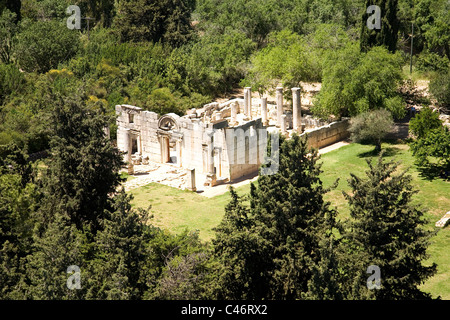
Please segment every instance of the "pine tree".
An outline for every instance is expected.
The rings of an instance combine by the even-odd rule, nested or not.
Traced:
[[[321,171],[317,151],[308,149],[306,140],[295,134],[292,139],[281,142],[279,153],[279,171],[272,175],[261,175],[258,179],[258,187],[252,185],[249,197],[250,207],[245,206],[239,198],[234,195],[228,207],[224,221],[219,229],[215,244],[216,254],[221,260],[228,275],[224,282],[228,291],[238,294],[233,298],[274,299],[298,299],[308,292],[308,285],[320,261],[330,255],[325,250],[321,251],[324,240],[330,237],[337,224],[335,219],[336,211],[329,209],[329,203],[324,201],[323,196],[326,192],[319,177]]]
[[[343,193],[350,204],[350,213],[353,220],[350,230],[346,238],[350,240],[350,247],[354,257],[352,265],[355,273],[354,277],[358,288],[354,293],[354,298],[397,299],[421,299],[430,298],[429,294],[423,292],[417,287],[436,272],[436,265],[428,266],[423,265],[424,260],[428,257],[426,251],[434,232],[425,230],[423,213],[416,205],[411,205],[412,197],[416,192],[411,183],[412,178],[403,171],[396,174],[400,164],[393,161],[384,162],[381,154],[375,166],[368,160],[369,169],[366,173],[367,178],[361,178],[352,174],[349,183],[352,189],[351,194]],[[366,281],[369,276],[366,272],[369,265],[375,265],[379,267],[381,272],[381,288],[369,290],[366,286]]]
[[[365,9],[362,17],[362,21],[360,41],[360,45],[361,51],[365,52],[374,46],[385,46],[390,51],[394,53],[396,50],[400,23],[397,16],[398,4],[398,0],[366,0],[366,9],[371,5],[376,5],[380,7],[381,11],[381,29],[379,30],[375,29],[371,30],[367,27],[367,21],[371,14],[366,13]]]
[[[216,266],[216,273],[218,278],[215,284],[215,294],[218,299],[261,299],[269,295],[270,272],[274,267],[269,254],[272,249],[269,241],[258,236],[255,227],[255,219],[250,215],[248,206],[243,204],[244,199],[239,196],[231,186],[230,190],[231,200],[227,205],[225,209],[225,215],[219,226],[215,229],[217,238],[213,239],[214,254],[219,262]]]

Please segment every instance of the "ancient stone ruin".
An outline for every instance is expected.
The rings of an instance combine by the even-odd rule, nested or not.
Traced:
[[[184,169],[187,174],[185,178],[187,189],[196,190],[195,173],[204,175],[204,181],[196,181],[208,186],[213,186],[235,180],[247,175],[256,174],[264,159],[267,150],[268,132],[279,131],[287,137],[295,132],[300,134],[306,130],[311,136],[312,147],[320,147],[324,144],[331,144],[346,137],[347,123],[342,124],[336,123],[329,125],[325,131],[315,130],[325,123],[310,117],[302,118],[300,88],[292,88],[292,111],[287,112],[286,107],[283,102],[283,88],[276,88],[276,105],[268,104],[267,98],[258,99],[252,98],[251,88],[247,87],[244,91],[244,99],[233,99],[221,104],[214,102],[206,105],[202,108],[188,110],[183,117],[171,113],[162,116],[135,106],[127,105],[116,105],[118,131],[117,129],[117,144],[119,149],[126,153],[129,173],[134,174],[134,165],[147,165],[151,163],[171,164],[175,167]]]

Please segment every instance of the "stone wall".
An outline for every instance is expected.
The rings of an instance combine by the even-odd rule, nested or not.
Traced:
[[[332,123],[328,125],[324,126],[305,132],[301,135],[308,135],[308,143],[310,147],[315,148],[322,148],[332,144],[343,140],[351,136],[348,130],[349,126],[349,119],[344,119],[344,120]]]

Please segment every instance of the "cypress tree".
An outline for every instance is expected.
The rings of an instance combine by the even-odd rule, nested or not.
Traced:
[[[102,109],[89,108],[85,105],[86,97],[82,94],[75,94],[73,98],[63,98],[58,95],[53,95],[54,107],[51,115],[52,125],[51,156],[46,160],[47,167],[42,173],[38,182],[41,193],[40,206],[34,217],[33,242],[32,252],[27,258],[27,297],[34,299],[77,299],[85,297],[87,290],[89,261],[93,259],[95,251],[95,235],[104,228],[104,219],[108,217],[108,213],[115,211],[113,196],[121,181],[119,173],[122,163],[122,156],[105,135],[104,129],[109,123],[109,118]],[[65,285],[68,277],[67,268],[73,265],[78,266],[82,273],[82,290],[71,290]]]
[[[89,290],[86,296],[89,299],[128,300],[142,299],[142,296],[147,286],[142,275],[145,258],[145,245],[147,238],[147,234],[145,231],[148,212],[144,210],[135,210],[130,207],[131,196],[128,196],[123,189],[112,200],[113,208],[102,221],[102,230],[98,232],[95,238],[95,256],[89,267]]]
[[[398,4],[398,0],[366,0],[366,6],[362,18],[360,42],[360,47],[362,52],[367,52],[372,46],[385,46],[390,51],[394,53],[396,50],[400,23],[397,16]],[[366,9],[371,5],[376,5],[380,7],[381,11],[381,29],[379,30],[375,29],[371,30],[367,27],[367,21],[371,14],[366,13]]]
[[[355,284],[358,288],[354,293],[354,298],[385,299],[425,299],[431,296],[423,292],[417,287],[436,272],[436,265],[426,266],[422,264],[428,257],[426,252],[430,239],[435,233],[424,229],[425,221],[422,212],[418,206],[411,204],[412,197],[416,192],[411,183],[412,177],[406,174],[406,170],[396,174],[400,164],[393,161],[384,162],[381,154],[375,166],[371,161],[367,161],[369,168],[364,179],[352,174],[349,183],[352,189],[351,194],[343,193],[350,204],[350,214],[353,219],[347,238],[350,242],[354,258],[352,265],[355,273]],[[381,277],[381,288],[369,290],[366,286],[366,281],[369,276],[367,269],[371,264],[380,267]]]
[[[115,193],[122,180],[119,174],[123,161],[119,150],[113,146],[104,133],[104,128],[108,126],[111,119],[106,115],[104,110],[86,107],[87,97],[83,94],[79,94],[72,98],[63,98],[57,95],[53,97],[55,104],[51,117],[53,136],[51,142],[51,156],[48,162],[48,168],[43,175],[42,182],[45,198],[41,210],[42,224],[46,225],[55,213],[66,213],[70,219],[70,222],[75,223],[77,229],[90,228],[93,234],[101,228],[100,223],[104,216],[105,210],[112,210],[110,196]]]

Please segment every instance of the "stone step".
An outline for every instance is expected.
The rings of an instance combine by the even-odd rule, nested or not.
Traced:
[[[435,226],[438,227],[442,228],[446,226],[449,223],[450,219],[450,211],[446,213],[440,220],[436,222]]]

